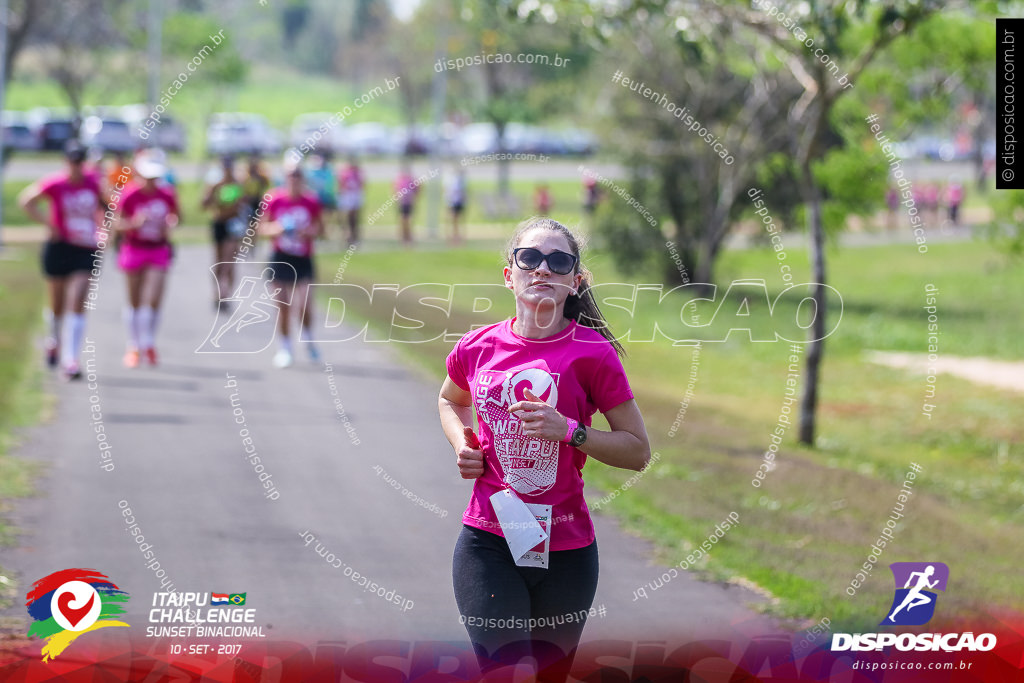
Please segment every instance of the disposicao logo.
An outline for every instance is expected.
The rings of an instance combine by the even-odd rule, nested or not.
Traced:
[[[945,591],[949,576],[949,567],[942,562],[898,562],[889,564],[896,584],[892,603],[880,626],[913,626],[925,624],[933,617],[938,597],[934,590]],[[996,636],[988,632],[975,636],[972,632],[957,633],[886,633],[833,633],[831,651],[880,651],[893,645],[899,651],[988,651],[996,646]]]
[[[897,562],[889,565],[894,577],[896,588],[894,598],[887,617],[879,625],[923,625],[932,618],[936,605],[937,595],[933,590],[945,591],[949,576],[948,566],[940,562]]]
[[[107,627],[130,627],[127,623],[111,618],[124,612],[124,605],[130,596],[120,589],[103,574],[95,570],[75,568],[55,572],[35,582],[32,589],[26,596],[26,604],[29,615],[34,619],[26,635],[43,638],[46,642],[41,651],[45,662],[58,656],[77,638],[85,633]]]

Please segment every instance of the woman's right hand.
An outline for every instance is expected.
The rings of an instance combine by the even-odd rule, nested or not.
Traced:
[[[456,451],[458,468],[463,479],[476,479],[484,474],[484,456],[472,427],[464,427],[464,442]]]

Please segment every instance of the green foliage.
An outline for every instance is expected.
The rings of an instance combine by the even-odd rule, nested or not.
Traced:
[[[994,218],[991,224],[986,227],[986,236],[989,241],[998,246],[1001,251],[1016,259],[1024,258],[1024,190],[1003,190],[997,192],[993,202]]]
[[[189,74],[189,83],[197,82],[213,85],[236,85],[244,82],[249,67],[234,45],[231,34],[208,15],[189,12],[178,12],[165,18],[163,28],[163,53],[174,58],[171,62],[172,68],[184,68],[184,64],[198,55],[202,51],[205,55],[202,64]],[[216,45],[217,37],[221,42]]]
[[[629,275],[664,271],[667,264],[667,255],[664,236],[658,224],[653,225],[623,199],[618,196],[607,186],[599,185],[603,196],[595,213],[595,233],[602,248],[615,255],[616,266],[624,273]],[[654,182],[635,173],[626,191],[642,206],[648,206],[656,193],[652,186]]]

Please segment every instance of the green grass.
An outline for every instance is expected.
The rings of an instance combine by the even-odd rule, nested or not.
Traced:
[[[12,500],[29,494],[32,489],[33,468],[26,462],[10,455],[11,448],[17,444],[17,430],[37,421],[43,405],[41,389],[41,367],[34,357],[37,351],[33,336],[39,325],[43,290],[34,251],[5,249],[0,260],[0,385],[5,389],[0,394],[0,547],[13,541],[13,530],[5,520]],[[0,589],[0,606],[12,597],[9,593],[10,584],[1,584]],[[6,574],[0,566],[0,576]]]
[[[668,343],[628,343],[625,365],[659,459],[638,482],[601,509],[617,516],[627,529],[654,541],[664,564],[678,564],[733,509],[741,521],[695,568],[710,579],[751,581],[778,599],[766,608],[779,615],[817,620],[826,615],[843,628],[874,628],[892,598],[889,562],[934,558],[950,564],[953,585],[942,600],[945,618],[975,614],[979,608],[1018,604],[1024,581],[1017,569],[1024,560],[1021,544],[1024,435],[1019,419],[1019,396],[940,374],[936,384],[935,418],[922,417],[925,377],[867,363],[866,349],[921,352],[926,346],[924,283],[937,285],[941,354],[1019,359],[1019,320],[1024,319],[1024,299],[1012,295],[1024,286],[1024,273],[984,243],[934,245],[924,256],[908,245],[830,252],[832,285],[843,295],[843,321],[827,341],[823,368],[816,449],[796,445],[794,426],[785,435],[775,469],[758,489],[751,485],[782,407],[789,344],[747,342],[734,332],[726,341],[703,344],[694,394],[678,432],[670,435],[691,372],[692,350]],[[346,283],[501,282],[497,249],[431,252],[359,252],[347,266]],[[923,466],[895,538],[854,599],[844,593],[889,515],[911,461]],[[725,253],[718,269],[718,282],[762,277],[773,299],[781,282],[773,255],[764,249]],[[397,345],[440,381],[450,341]],[[593,462],[587,467],[587,484],[593,500],[621,485],[631,474]],[[740,319],[729,315],[741,302],[732,298],[708,327],[688,330],[694,338],[719,339]],[[593,253],[589,261],[600,282],[630,282],[614,271],[607,254]],[[464,329],[468,316],[459,310],[452,321],[426,318],[428,332]],[[635,327],[648,329],[659,312],[647,304],[637,312]],[[788,255],[798,283],[810,272],[801,254]],[[771,319],[752,297],[751,308],[760,329],[770,329]],[[322,256],[322,273],[334,273],[337,254]],[[783,302],[775,314],[793,319],[794,305]],[[685,301],[675,294],[669,301],[678,313]],[[510,298],[496,318],[512,313]]]

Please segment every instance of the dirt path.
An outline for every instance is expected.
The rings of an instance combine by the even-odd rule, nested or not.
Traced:
[[[891,367],[908,369],[915,373],[926,374],[929,367],[934,367],[937,372],[949,374],[974,382],[1017,392],[1024,393],[1024,362],[999,361],[983,357],[969,357],[940,355],[934,363],[930,363],[926,353],[902,353],[874,351],[869,353],[869,359],[873,362]]]

